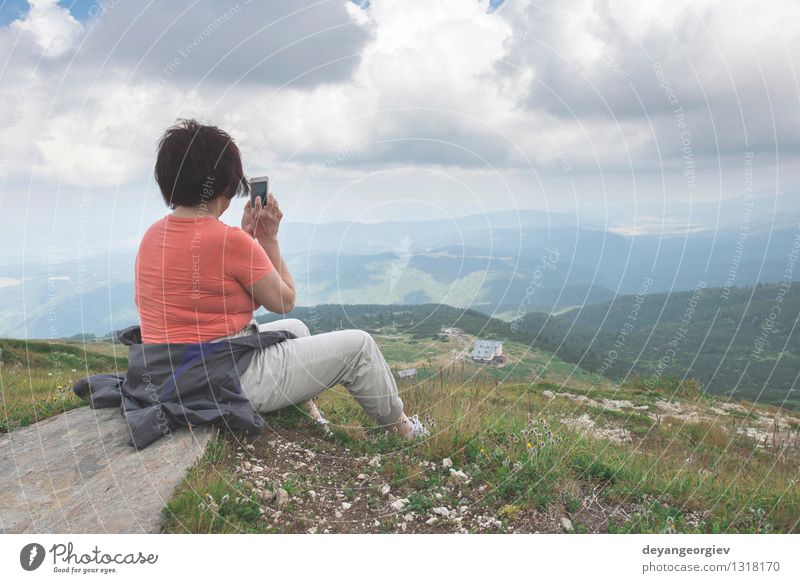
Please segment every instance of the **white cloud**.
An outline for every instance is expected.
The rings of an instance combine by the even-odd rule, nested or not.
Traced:
[[[123,184],[151,172],[154,145],[162,129],[178,117],[196,116],[227,128],[240,141],[252,172],[268,168],[300,181],[306,168],[323,166],[336,153],[368,145],[358,156],[348,156],[329,171],[338,175],[394,166],[519,169],[531,161],[538,171],[603,171],[628,167],[649,169],[680,163],[680,138],[668,100],[653,71],[652,62],[660,61],[691,123],[695,156],[713,166],[746,147],[769,155],[778,145],[784,160],[800,153],[800,120],[795,58],[800,52],[800,8],[789,0],[763,6],[753,0],[642,3],[632,0],[572,0],[557,2],[508,2],[491,12],[486,1],[373,0],[366,10],[350,2],[251,3],[171,2],[155,9],[122,2],[84,26],[54,1],[36,0],[26,16],[0,31],[0,46],[10,52],[9,66],[0,80],[0,100],[19,105],[0,112],[0,131],[7,135],[3,155],[11,177],[80,185],[90,173],[97,184]]]
[[[11,27],[32,35],[45,57],[58,57],[70,50],[82,32],[83,27],[71,14],[68,9],[60,6],[56,0],[28,0],[30,8],[27,14],[22,18],[11,23]]]

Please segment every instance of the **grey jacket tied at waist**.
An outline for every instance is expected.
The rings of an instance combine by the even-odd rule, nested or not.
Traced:
[[[118,336],[120,341],[129,348],[128,369],[124,376],[108,374],[90,376],[79,380],[72,389],[83,398],[90,398],[92,407],[97,408],[121,405],[122,412],[129,424],[131,436],[128,444],[138,449],[143,448],[181,426],[217,424],[235,430],[259,432],[264,428],[264,421],[255,411],[241,388],[240,376],[248,367],[256,351],[295,337],[288,331],[269,331],[208,342],[196,343],[142,344],[140,327],[134,326],[121,331]]]

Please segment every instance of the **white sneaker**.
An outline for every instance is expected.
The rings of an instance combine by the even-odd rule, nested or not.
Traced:
[[[331,434],[332,432],[329,426],[329,422],[323,415],[321,411],[319,413],[319,418],[315,419],[315,421],[321,428],[325,434]]]
[[[419,419],[417,415],[414,415],[408,419],[412,425],[411,430],[407,433],[405,437],[409,439],[414,439],[422,437],[426,437],[430,435],[429,431],[424,426]]]
[[[329,434],[332,432],[329,426],[329,422],[322,413],[313,401],[309,401],[309,404],[307,408],[309,414],[314,422],[320,426],[324,433]]]

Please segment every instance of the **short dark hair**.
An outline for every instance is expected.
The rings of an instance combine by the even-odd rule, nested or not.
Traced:
[[[240,151],[229,134],[215,126],[203,125],[193,119],[182,119],[164,132],[159,142],[155,171],[155,177],[167,206],[174,209],[178,206],[196,206],[220,196],[225,196],[230,199],[239,194],[250,194],[250,184],[243,172]]]

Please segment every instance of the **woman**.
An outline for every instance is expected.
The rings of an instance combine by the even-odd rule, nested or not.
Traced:
[[[153,224],[143,236],[136,261],[135,299],[140,318],[143,343],[198,343],[269,330],[289,330],[296,338],[258,350],[248,368],[241,373],[241,386],[256,411],[262,414],[303,402],[314,419],[326,423],[311,399],[338,383],[346,387],[373,420],[401,436],[412,438],[428,433],[416,417],[407,417],[388,366],[371,336],[360,330],[346,330],[311,336],[306,325],[292,318],[258,326],[252,312],[260,306],[282,315],[292,310],[296,302],[294,282],[280,251],[278,233],[282,215],[276,198],[270,193],[265,207],[258,198],[254,208],[249,201],[245,204],[240,228],[230,227],[219,220],[235,196],[249,193],[250,185],[244,174],[239,150],[228,134],[218,128],[187,119],[168,129],[159,143],[155,174],[163,199],[173,212]]]

